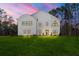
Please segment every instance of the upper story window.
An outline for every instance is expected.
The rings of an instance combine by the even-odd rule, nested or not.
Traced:
[[[46,26],[50,25],[48,24],[50,23],[46,22]]]
[[[22,25],[25,26],[32,26],[32,21],[22,21]]]
[[[58,26],[58,22],[56,21],[55,20],[52,24],[52,26]]]
[[[42,23],[38,22],[40,23],[38,23],[39,27],[42,27]]]

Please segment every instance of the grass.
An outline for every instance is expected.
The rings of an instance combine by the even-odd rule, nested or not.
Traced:
[[[75,55],[79,55],[79,37],[71,36],[72,37],[66,36],[27,36],[29,37],[23,36],[0,36],[0,55],[3,56],[67,56],[65,55],[70,56]]]

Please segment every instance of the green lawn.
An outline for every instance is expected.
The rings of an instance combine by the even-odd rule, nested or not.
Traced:
[[[0,36],[0,55],[6,56],[4,55],[8,56],[6,55],[11,56],[9,55],[16,56],[38,56],[36,55],[40,56],[44,55],[43,56],[45,55],[46,57],[46,55],[51,56],[56,55],[60,56],[61,55],[79,55],[79,37],[73,37],[75,36],[70,37],[66,36],[50,36],[48,37],[44,36],[46,37],[42,36],[33,36],[29,37],[21,36]]]

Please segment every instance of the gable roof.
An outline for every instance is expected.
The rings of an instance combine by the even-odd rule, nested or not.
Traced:
[[[45,17],[49,16],[54,19],[56,19],[60,21],[58,18],[46,12],[42,11],[39,11],[31,15],[32,16],[35,18],[36,18],[36,15],[46,14],[47,16]]]
[[[25,14],[19,17],[20,18],[26,16],[27,17],[31,17],[35,19],[36,20],[37,20],[37,16],[42,15],[40,14],[47,15],[46,18],[48,16],[59,21],[60,21],[58,18],[46,12],[42,11],[39,11],[31,15]]]
[[[35,19],[33,16],[26,14],[25,14],[21,16],[20,15],[19,20],[25,19],[23,20],[27,19],[25,18]]]

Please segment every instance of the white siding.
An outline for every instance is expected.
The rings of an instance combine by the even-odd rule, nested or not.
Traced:
[[[52,35],[59,35],[60,34],[60,20],[53,16],[45,12],[39,11],[39,12],[37,12],[36,14],[33,15],[24,15],[19,18],[19,20],[18,20],[18,35],[51,35],[52,34]],[[32,25],[31,26],[27,26],[27,25],[24,26],[24,25],[22,26],[22,21],[32,21]],[[52,23],[54,23],[55,20],[57,22],[58,26],[52,26]],[[28,24],[29,22],[27,22]],[[31,32],[31,34],[29,34]],[[56,31],[57,33],[55,33]],[[23,33],[24,32],[24,33]],[[28,32],[29,32],[29,33]]]
[[[27,15],[24,15],[20,17],[18,21],[18,35],[32,35],[36,34],[36,23],[35,19],[31,16]],[[29,22],[27,21],[32,21],[32,25],[28,26],[30,25],[25,25],[27,26],[22,25],[22,22]],[[28,33],[30,30],[31,32],[28,34]],[[27,33],[22,33],[25,32]]]

